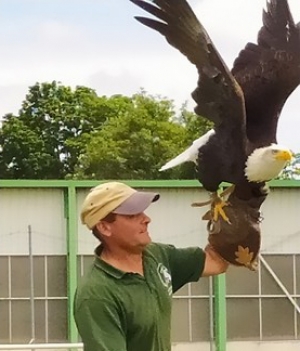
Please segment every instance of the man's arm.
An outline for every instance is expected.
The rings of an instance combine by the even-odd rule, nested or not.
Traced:
[[[160,244],[155,244],[155,247],[159,248],[168,258],[170,271],[172,278],[172,282],[173,292],[175,292],[187,283],[198,281],[201,276],[207,276],[219,274],[225,272],[228,266],[228,265],[213,249],[208,247],[204,250],[198,247],[177,248],[172,245]]]
[[[202,277],[217,275],[226,272],[227,269],[229,265],[229,263],[224,260],[209,244],[205,249],[205,253],[206,255],[204,267],[202,274]]]

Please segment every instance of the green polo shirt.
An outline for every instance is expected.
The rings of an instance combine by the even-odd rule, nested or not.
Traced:
[[[178,249],[170,245],[153,243],[148,245],[143,254],[144,276],[133,273],[126,273],[115,268],[105,262],[98,257],[95,258],[94,264],[77,289],[74,310],[75,320],[84,345],[84,351],[171,351],[170,333],[171,317],[172,294],[188,282],[197,281],[200,277],[204,268],[205,254],[200,248],[190,248]]]

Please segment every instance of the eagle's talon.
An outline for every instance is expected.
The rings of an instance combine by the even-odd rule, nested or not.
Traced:
[[[220,231],[221,229],[219,220],[218,222],[214,222],[213,220],[209,220],[207,226],[207,231],[208,231],[210,235],[218,234]]]
[[[258,270],[258,261],[256,258],[255,260],[250,263],[251,264],[245,265],[246,267],[247,268],[252,271],[257,272]]]
[[[208,221],[212,220],[211,210],[209,210],[202,216],[202,220],[207,220]]]
[[[200,202],[195,202],[190,205],[193,207],[200,207],[208,205],[210,205],[211,208],[202,216],[202,220],[211,220],[215,222],[218,222],[220,216],[226,223],[231,224],[231,222],[229,218],[226,214],[223,208],[223,207],[231,205],[230,204],[230,202],[221,199],[222,196],[230,194],[233,191],[234,187],[234,185],[219,195],[216,193],[212,193],[211,198],[211,199],[206,201]]]
[[[229,224],[231,224],[230,220],[226,214],[223,208],[224,207],[229,205],[229,203],[221,200],[217,203],[213,204],[213,219],[216,223],[218,220],[219,216],[221,216],[223,220],[227,222]]]

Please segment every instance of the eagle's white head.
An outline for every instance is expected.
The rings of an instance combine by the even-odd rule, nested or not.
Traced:
[[[292,152],[287,148],[283,146],[276,144],[272,144],[268,146],[255,149],[252,154],[250,154],[246,162],[245,173],[246,176],[249,181],[253,182],[268,181],[272,179],[277,177],[284,168],[291,160],[293,156]]]

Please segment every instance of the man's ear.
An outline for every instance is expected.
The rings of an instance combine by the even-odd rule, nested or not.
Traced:
[[[103,236],[107,237],[111,236],[112,232],[111,227],[111,223],[105,221],[101,221],[99,222],[98,222],[96,226],[98,230]]]

